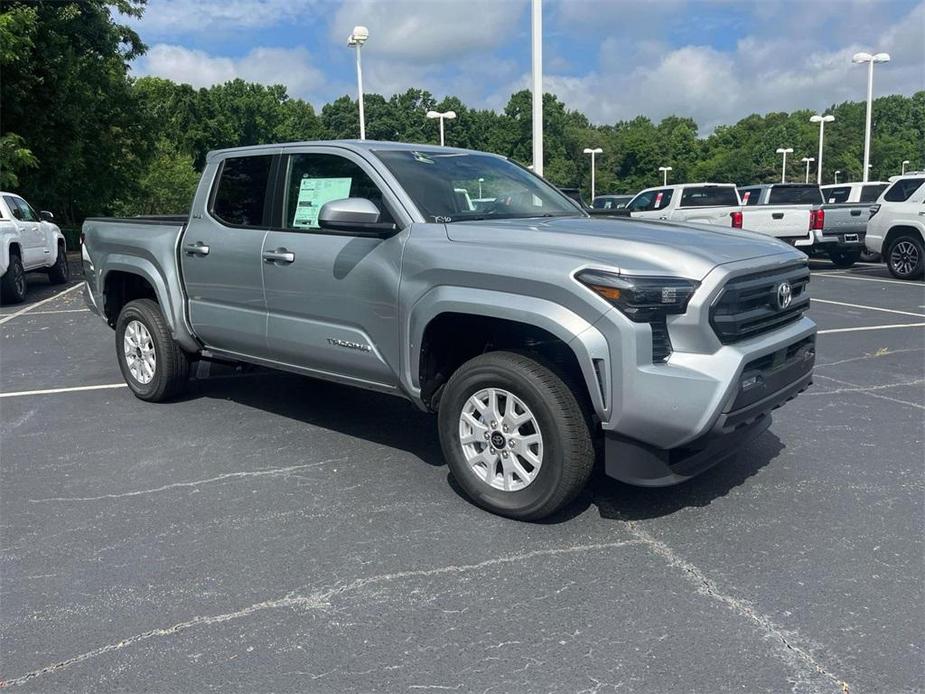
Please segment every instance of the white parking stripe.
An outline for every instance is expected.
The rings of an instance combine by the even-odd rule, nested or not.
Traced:
[[[920,282],[914,281],[908,281],[884,279],[876,278],[851,276],[843,274],[839,274],[834,272],[819,272],[813,273],[813,277],[820,277],[841,279],[859,281],[889,283],[905,286],[922,288],[923,286]]]
[[[868,331],[900,328],[921,327],[925,327],[925,323],[916,323],[912,324],[898,324],[871,326],[844,328],[821,330],[817,334],[843,333],[845,332]]]
[[[68,387],[16,392],[0,393],[0,398],[4,398],[62,393],[108,389],[114,389],[127,387],[126,383],[116,383],[114,384],[107,384],[87,386]]]
[[[61,314],[81,312],[88,312],[91,310],[88,308],[80,308],[76,309],[63,309],[59,310],[37,311],[31,311],[29,315],[42,315]]]
[[[65,295],[83,286],[83,282],[78,283],[43,300],[30,305],[12,314],[0,318],[0,324],[3,324],[13,319]]]
[[[813,298],[810,300],[814,303],[830,304],[847,307],[864,309],[885,312],[922,318],[925,318],[925,314],[878,307],[848,303],[821,299]]]

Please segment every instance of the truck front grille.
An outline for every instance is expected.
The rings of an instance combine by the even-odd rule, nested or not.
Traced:
[[[809,307],[810,301],[807,290],[810,274],[806,263],[798,263],[773,270],[736,277],[728,281],[710,312],[711,325],[722,343],[729,344],[774,330],[799,319]],[[790,302],[781,301],[781,296],[787,294],[781,285],[790,285]]]

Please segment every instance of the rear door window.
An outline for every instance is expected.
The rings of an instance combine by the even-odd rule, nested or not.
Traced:
[[[725,206],[737,207],[740,203],[735,189],[730,186],[701,186],[699,187],[687,187],[683,189],[680,203],[680,207],[702,207]]]
[[[859,202],[875,202],[883,192],[887,188],[889,184],[875,184],[873,185],[866,185],[862,187]]]
[[[847,202],[851,192],[850,186],[838,186],[840,187],[830,188],[823,190],[824,197],[827,203],[842,203]]]
[[[211,210],[211,214],[229,226],[246,227],[263,227],[269,223],[265,218],[267,190],[273,158],[272,154],[228,158],[223,162],[220,174],[215,186]]]
[[[925,178],[909,178],[896,181],[884,195],[884,200],[891,202],[905,202],[915,193],[925,180]]]
[[[793,204],[811,204],[809,205],[821,204],[823,201],[822,195],[818,186],[812,185],[801,186],[799,185],[790,185],[786,186],[776,186],[772,187],[769,197],[768,204],[774,205]]]

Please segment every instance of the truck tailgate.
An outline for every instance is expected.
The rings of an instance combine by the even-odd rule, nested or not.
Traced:
[[[844,204],[828,204],[823,206],[825,217],[824,222],[823,235],[836,234],[862,234],[866,232],[867,223],[870,216],[871,203],[848,203]]]
[[[798,246],[809,245],[813,242],[810,227],[811,208],[807,207],[767,206],[743,207],[743,228],[789,241]]]

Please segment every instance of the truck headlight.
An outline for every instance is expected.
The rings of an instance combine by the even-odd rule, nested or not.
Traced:
[[[617,308],[633,322],[651,322],[664,320],[664,316],[671,314],[683,314],[699,283],[691,280],[667,277],[651,277],[625,276],[597,270],[584,270],[575,275],[579,281]]]

